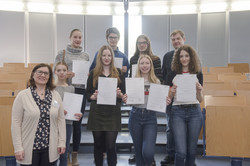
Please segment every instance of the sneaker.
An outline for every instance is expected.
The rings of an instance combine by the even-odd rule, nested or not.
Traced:
[[[129,164],[135,164],[136,161],[135,156],[134,154],[133,156],[131,156],[128,160]]]
[[[174,164],[174,157],[168,156],[167,156],[160,162],[161,166],[166,166],[170,164]]]

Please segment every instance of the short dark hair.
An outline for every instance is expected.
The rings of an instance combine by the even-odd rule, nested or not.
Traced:
[[[109,35],[112,33],[116,34],[118,37],[118,39],[120,39],[120,35],[119,30],[115,27],[110,27],[112,28],[108,28],[106,31],[106,39],[108,39]]]
[[[49,90],[53,90],[55,87],[54,83],[53,82],[53,74],[52,69],[50,65],[43,63],[39,63],[41,64],[36,65],[33,69],[30,76],[28,83],[28,86],[31,87],[36,87],[36,86],[35,82],[33,78],[34,74],[37,70],[38,69],[42,67],[47,67],[49,70],[49,79],[47,83],[46,82],[46,86]]]

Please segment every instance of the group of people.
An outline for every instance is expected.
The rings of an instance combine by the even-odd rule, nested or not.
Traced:
[[[151,166],[155,165],[154,156],[154,152],[157,134],[157,123],[156,112],[146,108],[150,91],[150,83],[163,84],[170,86],[166,99],[167,135],[167,155],[161,163],[162,166],[173,163],[177,166],[194,166],[197,142],[202,125],[202,117],[199,102],[203,101],[202,92],[203,79],[200,61],[194,49],[190,46],[184,44],[185,38],[184,33],[180,30],[175,30],[171,35],[171,40],[175,50],[167,53],[164,57],[162,67],[160,58],[153,54],[149,38],[145,35],[138,36],[136,43],[136,51],[131,58],[129,64],[127,56],[120,51],[117,46],[120,36],[119,31],[114,27],[107,29],[106,34],[107,45],[102,46],[95,55],[94,59],[90,67],[89,74],[86,85],[72,84],[72,79],[76,74],[72,72],[73,60],[89,61],[89,54],[82,52],[82,32],[78,29],[74,29],[70,34],[70,43],[65,50],[61,50],[56,57],[53,70],[48,64],[39,64],[33,68],[29,81],[28,88],[20,92],[14,101],[12,115],[12,136],[16,159],[21,165],[44,166],[55,166],[59,157],[59,166],[78,166],[79,164],[77,157],[81,138],[81,121],[85,108],[86,100],[90,101],[90,108],[87,125],[87,129],[92,131],[94,142],[94,161],[96,166],[103,166],[103,154],[107,153],[107,162],[109,166],[114,166],[117,164],[116,141],[118,133],[121,129],[121,107],[122,103],[126,103],[129,97],[126,93],[125,82],[125,77],[137,77],[144,78],[144,103],[132,105],[132,109],[130,114],[128,127],[135,147],[135,160],[137,166]],[[180,102],[176,101],[176,93],[178,90],[176,83],[176,75],[181,75],[197,74],[196,89],[196,101],[188,102]],[[111,105],[97,104],[98,90],[98,77],[113,78],[117,78],[116,101],[116,105]],[[65,120],[65,116],[67,113],[63,106],[62,100],[65,92],[80,94],[84,96],[82,102],[81,113],[74,114],[77,121]],[[116,68],[114,62],[116,56],[123,59],[122,69]],[[69,151],[72,132],[73,132],[73,140],[72,161]],[[132,66],[136,65],[136,73],[132,73]],[[53,80],[53,73],[57,76],[54,84]]]

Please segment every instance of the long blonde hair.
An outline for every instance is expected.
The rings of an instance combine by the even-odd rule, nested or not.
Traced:
[[[102,73],[103,71],[102,56],[104,50],[109,50],[111,54],[112,57],[110,67],[110,74],[112,78],[116,78],[118,79],[118,83],[122,82],[121,81],[119,77],[119,72],[115,66],[114,65],[114,53],[112,48],[108,45],[103,45],[105,46],[102,46],[98,52],[98,53],[96,61],[96,66],[93,70],[93,87],[96,87],[96,83],[98,82],[98,78]]]
[[[140,68],[139,69],[141,59],[144,58],[148,59],[150,62],[150,69],[148,77],[148,80],[152,83],[156,83],[160,82],[158,78],[156,76],[154,70],[154,68],[152,60],[149,55],[146,55],[144,54],[140,56],[137,63],[137,68],[135,77],[142,77],[141,73]]]

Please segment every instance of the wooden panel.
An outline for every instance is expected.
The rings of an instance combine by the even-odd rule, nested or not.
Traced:
[[[27,81],[29,79],[30,75],[30,73],[24,72],[0,72],[0,80],[2,81],[6,81],[6,80],[10,81],[11,80],[25,80]]]
[[[243,157],[249,158],[250,156],[250,127],[250,107],[234,106],[208,106],[206,109],[206,154],[210,156],[220,156],[239,157]]]
[[[0,96],[15,96],[19,93],[18,92],[26,88],[26,81],[22,80],[18,81],[0,81]]]
[[[204,82],[213,81],[217,81],[218,79],[218,74],[216,73],[203,73],[203,78]]]
[[[246,98],[246,104],[250,106],[250,90],[237,90],[236,92],[237,96],[245,96]]]
[[[0,106],[4,105],[2,106],[11,105],[12,105],[14,101],[15,97],[6,97],[0,96]]]
[[[218,74],[218,80],[223,81],[228,81],[239,80],[243,80],[241,81],[247,80],[246,77],[246,75],[244,74],[238,73],[230,74],[232,73],[228,74]]]
[[[208,96],[204,96],[205,109],[208,106],[242,106],[246,105],[246,97],[244,96],[212,96],[206,95]]]
[[[209,70],[210,73],[233,73],[234,72],[234,68],[232,67],[210,67]]]
[[[202,67],[202,71],[203,75],[204,73],[208,73],[208,67]]]
[[[236,90],[250,90],[250,81],[236,81],[238,82],[233,82]]]
[[[248,73],[249,71],[249,63],[230,63],[229,62],[228,67],[233,67],[234,68],[234,72],[239,73]]]
[[[0,104],[0,146],[0,156],[14,156],[14,150],[12,142],[11,131],[11,116],[12,106],[1,106]]]
[[[215,81],[217,82],[204,82],[203,93],[205,95],[222,96],[234,96],[234,87],[231,83],[227,82],[219,82]]]

